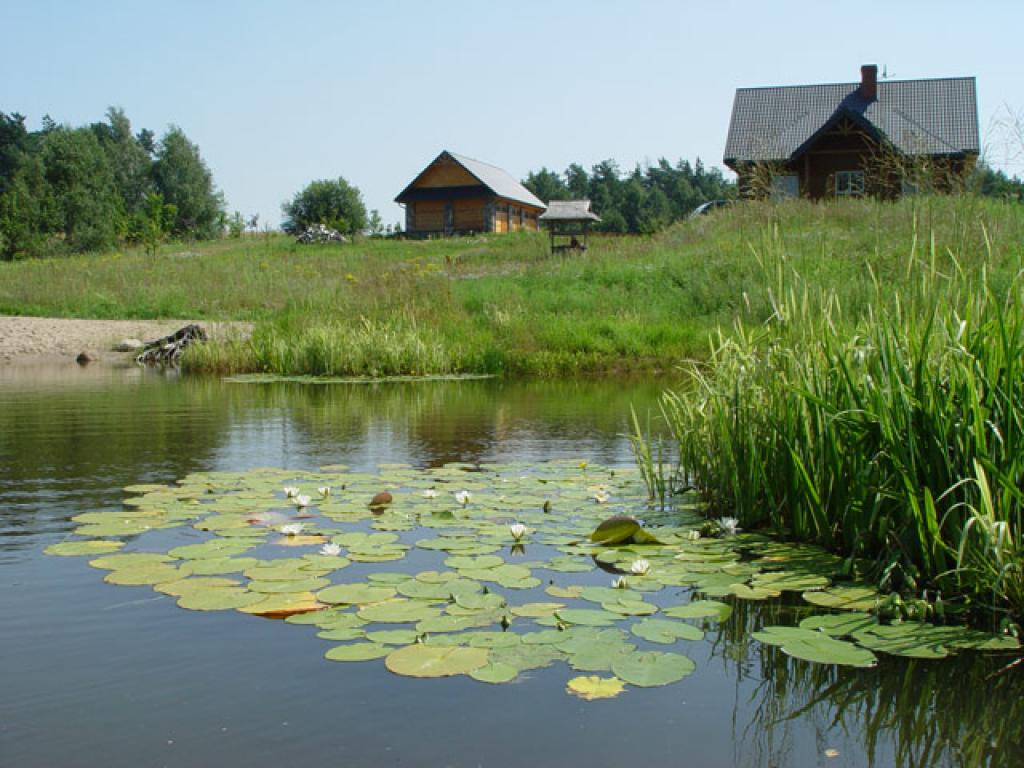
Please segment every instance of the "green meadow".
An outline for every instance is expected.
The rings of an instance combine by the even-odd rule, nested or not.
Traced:
[[[779,274],[799,275],[799,288],[810,297],[831,291],[844,316],[866,317],[878,299],[877,285],[886,286],[894,300],[914,283],[920,264],[954,259],[968,270],[984,265],[996,285],[1005,284],[1018,268],[1024,237],[1024,217],[1017,206],[969,197],[912,199],[897,204],[859,201],[825,204],[746,204],[678,224],[655,236],[594,237],[585,256],[551,257],[544,235],[519,234],[422,241],[366,239],[344,246],[299,246],[283,235],[164,246],[154,257],[139,250],[0,264],[0,313],[105,318],[174,318],[255,321],[252,339],[194,350],[185,361],[189,369],[222,372],[369,376],[468,373],[545,376],[671,371],[687,359],[708,357],[712,333],[740,321],[755,328],[777,313]]]

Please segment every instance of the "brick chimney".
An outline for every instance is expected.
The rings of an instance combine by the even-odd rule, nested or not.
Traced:
[[[861,68],[861,82],[859,90],[861,96],[868,101],[873,101],[877,99],[877,74],[878,70],[877,65],[863,65]]]

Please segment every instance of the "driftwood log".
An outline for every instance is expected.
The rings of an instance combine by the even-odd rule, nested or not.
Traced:
[[[182,328],[173,334],[151,341],[145,342],[143,350],[135,359],[139,365],[176,366],[183,350],[193,343],[207,341],[207,334],[203,328],[195,324],[191,324]]]

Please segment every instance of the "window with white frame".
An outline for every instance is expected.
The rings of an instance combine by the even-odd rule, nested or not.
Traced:
[[[864,171],[838,171],[835,175],[835,193],[837,197],[858,196],[862,196],[865,190]]]

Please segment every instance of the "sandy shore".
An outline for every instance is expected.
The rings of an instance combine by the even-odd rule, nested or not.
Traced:
[[[81,352],[88,351],[102,361],[115,361],[131,360],[132,354],[112,351],[114,346],[124,339],[152,340],[172,333],[193,321],[181,320],[98,320],[0,316],[0,364],[31,362],[35,360],[73,359]],[[222,323],[200,322],[201,326],[215,339],[237,334],[246,335],[251,331],[251,323]]]

